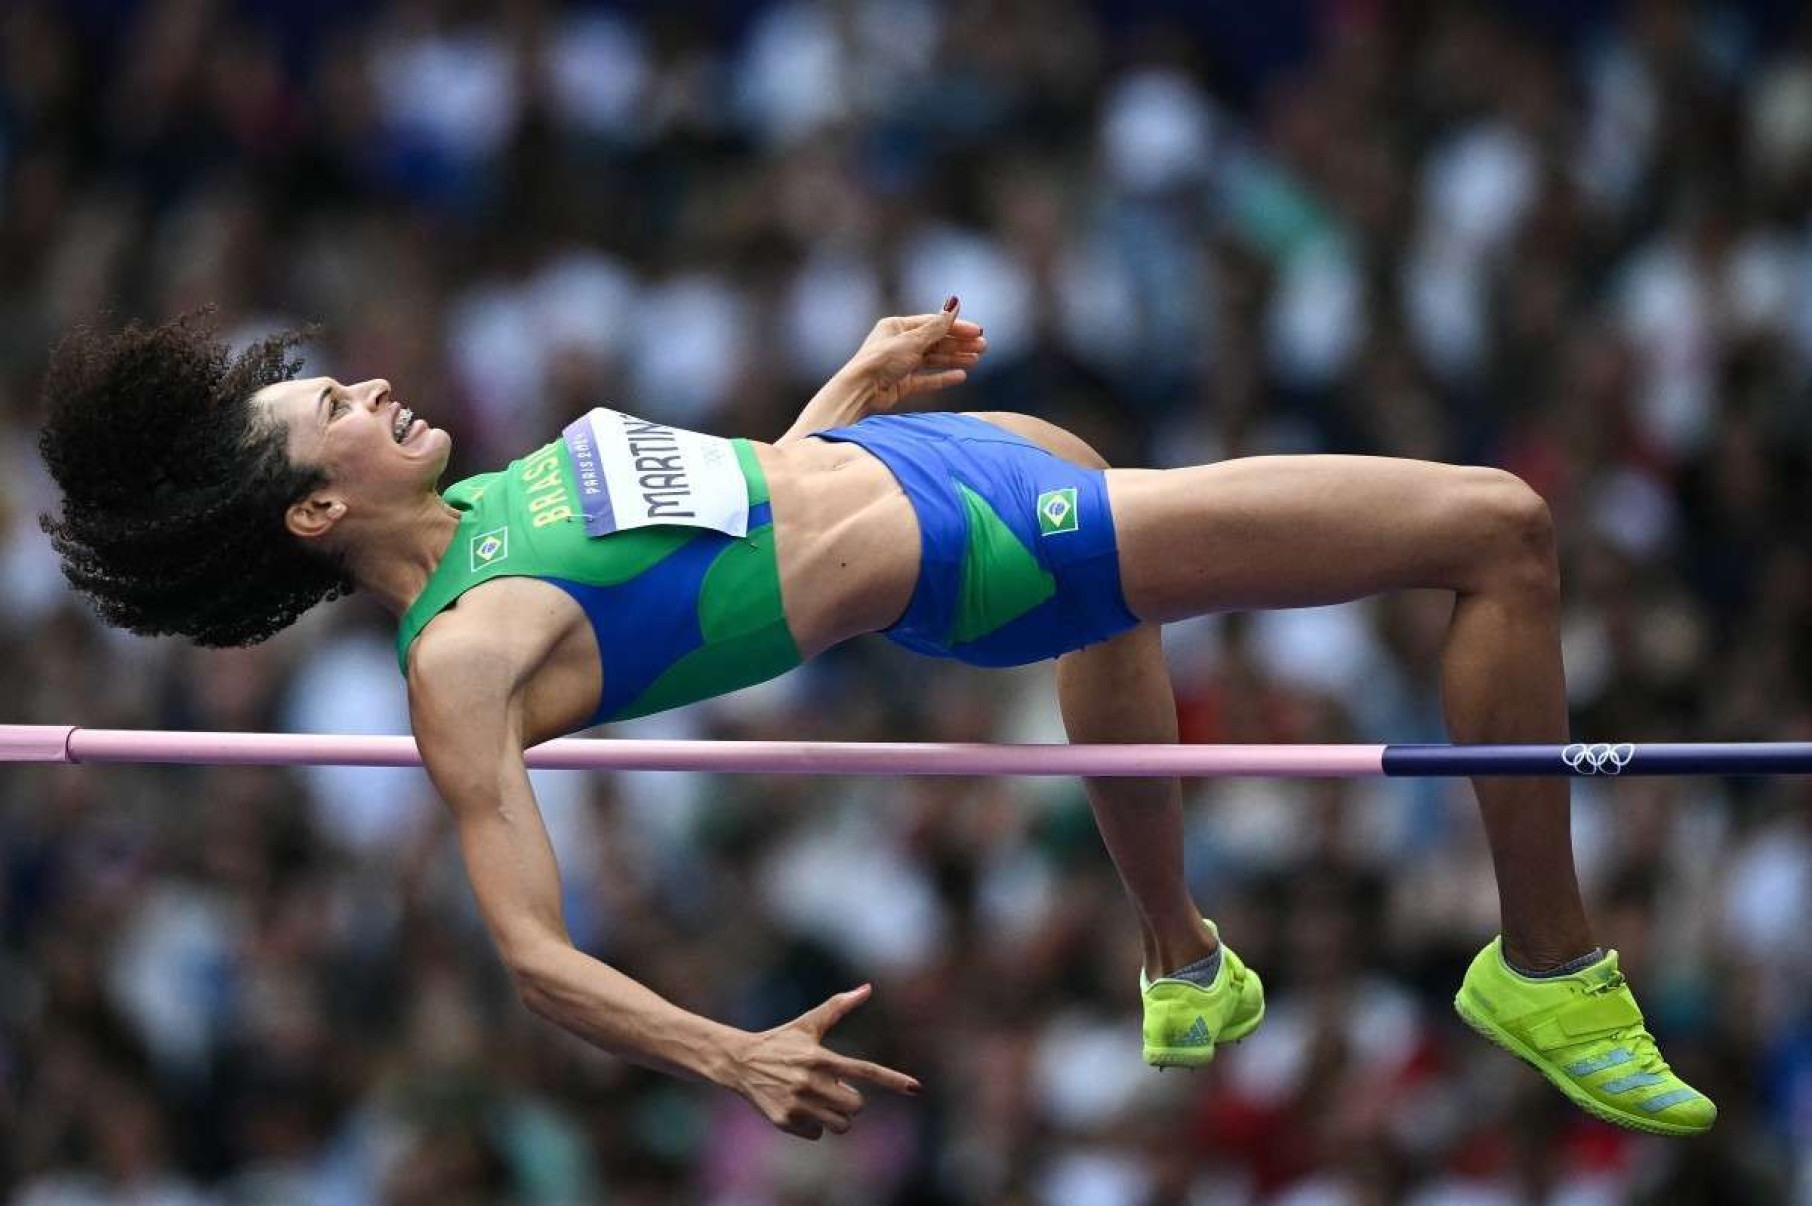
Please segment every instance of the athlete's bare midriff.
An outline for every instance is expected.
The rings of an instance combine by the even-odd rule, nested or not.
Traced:
[[[802,655],[809,658],[842,641],[887,627],[905,610],[918,576],[920,543],[918,523],[909,499],[889,470],[873,455],[853,444],[808,438],[783,445],[752,444],[767,479],[773,513],[782,597],[789,626]]]
[[[766,476],[774,516],[775,548],[787,625],[802,656],[809,658],[842,641],[887,627],[904,611],[916,581],[920,549],[917,520],[903,490],[881,461],[855,445],[807,439],[781,445],[751,444]],[[427,625],[417,643],[448,637],[457,629],[486,633],[488,643],[507,647],[525,675],[521,687],[525,743],[530,745],[586,727],[596,708],[607,666],[603,664],[590,622],[572,597],[554,585],[531,577],[503,577],[475,586]]]

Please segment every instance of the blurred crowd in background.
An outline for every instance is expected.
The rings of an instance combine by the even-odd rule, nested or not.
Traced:
[[[56,503],[35,454],[39,377],[60,331],[213,307],[233,339],[318,323],[307,371],[388,379],[410,407],[455,435],[453,478],[502,465],[600,402],[696,429],[773,439],[882,314],[924,312],[955,292],[992,347],[954,407],[1026,410],[1071,426],[1118,464],[1173,465],[1244,454],[1339,450],[1499,464],[1520,473],[1550,501],[1564,547],[1566,655],[1576,734],[1591,739],[1812,739],[1812,25],[1792,4],[1299,1],[1278,4],[967,0],[563,4],[534,0],[6,0],[0,18],[0,674],[7,721],[169,728],[406,732],[387,619],[363,598],[322,608],[264,647],[217,653],[106,631],[66,588],[36,517]],[[1190,868],[1201,901],[1272,990],[1265,1028],[1203,1073],[1158,1075],[1139,1061],[1137,931],[1074,782],[541,775],[575,942],[694,1011],[761,1030],[865,980],[878,990],[830,1041],[923,1078],[923,1099],[873,1101],[852,1135],[811,1145],[779,1135],[740,1099],[610,1060],[525,1011],[484,935],[440,807],[416,771],[34,767],[0,773],[0,1191],[26,1204],[1044,1203],[1048,1206],[1812,1202],[1812,796],[1805,779],[1582,782],[1574,798],[1580,869],[1602,942],[1615,947],[1674,1066],[1720,1104],[1717,1129],[1692,1144],[1645,1139],[1595,1123],[1456,1020],[1449,1004],[1466,962],[1497,926],[1490,866],[1467,784],[1231,781],[1187,785]],[[1419,593],[1345,607],[1197,621],[1168,634],[1183,730],[1189,741],[1441,741],[1437,665],[1450,599]],[[614,730],[622,735],[984,741],[1061,739],[1049,667],[994,674],[920,660],[868,638],[762,689]]]

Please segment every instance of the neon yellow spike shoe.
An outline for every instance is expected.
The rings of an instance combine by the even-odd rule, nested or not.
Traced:
[[[1151,981],[1141,969],[1140,982],[1143,1004],[1143,1059],[1155,1067],[1201,1067],[1212,1061],[1217,1043],[1236,1042],[1253,1032],[1263,1019],[1265,1008],[1262,981],[1222,942],[1222,963],[1210,988],[1187,981],[1165,977]],[[1214,922],[1203,919],[1211,932],[1220,939]]]
[[[1480,1034],[1530,1064],[1580,1108],[1620,1127],[1663,1135],[1694,1135],[1709,1130],[1716,1117],[1716,1105],[1673,1073],[1643,1023],[1643,1017],[1619,970],[1616,950],[1580,972],[1551,979],[1532,979],[1512,971],[1503,960],[1501,936],[1488,945],[1472,962],[1454,1002],[1458,1015]]]

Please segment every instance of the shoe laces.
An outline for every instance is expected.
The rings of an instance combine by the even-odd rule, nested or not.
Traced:
[[[1660,1074],[1675,1075],[1661,1055],[1657,1043],[1641,1021],[1613,1030],[1611,1037],[1630,1052],[1640,1070]],[[1601,983],[1587,988],[1586,992],[1591,995],[1606,995],[1623,988],[1627,982],[1621,970],[1613,973]]]

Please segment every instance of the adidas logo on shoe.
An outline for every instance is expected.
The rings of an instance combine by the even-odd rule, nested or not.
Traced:
[[[1194,1047],[1211,1046],[1215,1040],[1206,1025],[1204,1017],[1198,1014],[1192,1026],[1174,1041],[1174,1045],[1180,1047]]]

